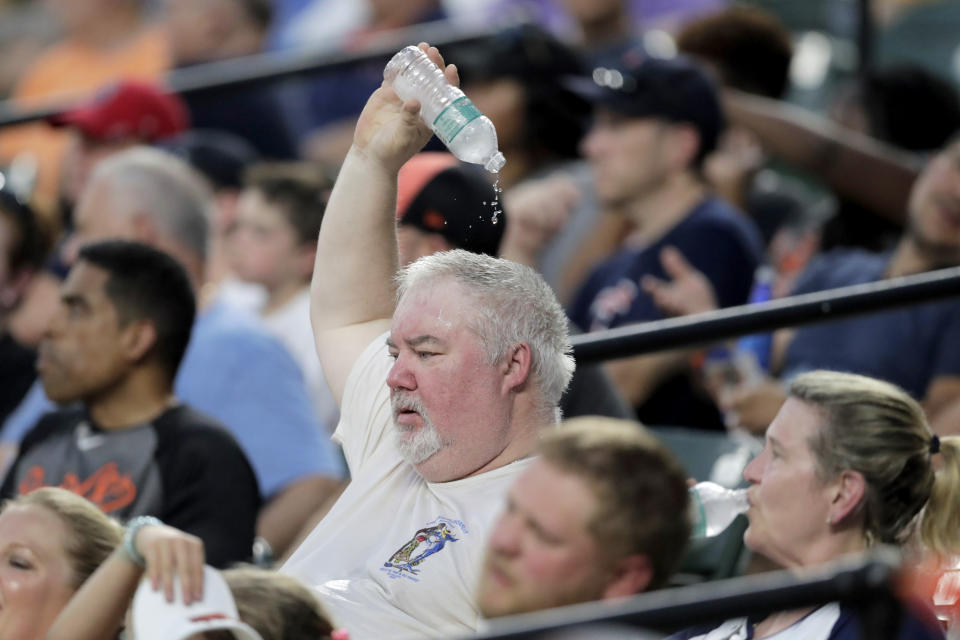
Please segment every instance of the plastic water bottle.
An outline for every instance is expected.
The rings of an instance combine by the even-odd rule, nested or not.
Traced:
[[[498,173],[505,163],[505,158],[499,150],[495,128],[492,122],[476,108],[460,89],[448,83],[443,73],[419,47],[407,46],[394,55],[384,70],[384,78],[402,100],[417,99],[421,104],[421,116],[424,121],[453,154],[462,161],[480,164],[491,173]]]
[[[697,538],[704,538],[716,536],[728,527],[739,514],[746,512],[749,507],[746,489],[729,489],[712,482],[700,482],[689,489],[690,495],[690,515],[692,527],[692,537]]]

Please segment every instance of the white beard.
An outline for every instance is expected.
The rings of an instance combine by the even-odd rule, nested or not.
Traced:
[[[426,413],[419,400],[395,394],[391,399],[394,418],[394,438],[398,449],[403,459],[411,465],[417,465],[425,461],[444,448],[444,444],[435,425]],[[408,425],[401,425],[396,422],[397,413],[402,410],[413,410],[423,419],[423,424],[416,430]]]

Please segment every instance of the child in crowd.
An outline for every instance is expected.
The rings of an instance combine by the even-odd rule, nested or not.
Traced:
[[[237,225],[230,254],[235,275],[242,280],[263,286],[265,295],[255,305],[269,331],[287,347],[301,368],[320,421],[332,432],[336,426],[338,415],[336,404],[325,382],[315,348],[309,317],[309,288],[316,250],[316,241],[331,186],[330,180],[315,166],[297,163],[256,164],[248,170],[237,208]]]

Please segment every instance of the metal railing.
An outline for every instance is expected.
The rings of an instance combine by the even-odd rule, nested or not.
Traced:
[[[862,629],[859,637],[880,640],[896,637],[901,609],[897,599],[896,587],[900,568],[900,555],[895,549],[880,546],[864,557],[842,560],[831,567],[799,575],[789,571],[780,571],[642,594],[623,601],[581,604],[490,621],[487,632],[471,637],[475,640],[516,640],[536,637],[551,631],[603,624],[619,624],[667,633],[702,624],[715,624],[727,619],[745,616],[764,616],[773,612],[838,602],[857,611]]]
[[[960,266],[935,271],[785,298],[762,303],[732,307],[710,312],[631,325],[574,336],[571,340],[577,362],[588,362],[618,358],[678,348],[699,346],[742,335],[832,320],[865,313],[930,302],[960,296]]]

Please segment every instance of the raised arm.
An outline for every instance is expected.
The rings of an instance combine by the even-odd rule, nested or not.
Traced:
[[[186,604],[202,599],[203,589],[204,547],[199,538],[161,524],[143,526],[136,531],[133,540],[134,549],[143,559],[145,568],[135,563],[123,545],[119,546],[90,577],[70,600],[47,633],[46,640],[113,640],[123,624],[125,613],[145,572],[155,589],[162,588],[168,601],[172,601],[174,596],[173,580],[175,575],[179,577]]]
[[[766,151],[818,176],[839,194],[894,222],[903,223],[910,189],[923,164],[917,156],[890,146],[870,137],[838,125],[809,111],[775,100],[728,89],[724,91],[724,109],[731,121],[753,132],[758,138]]]
[[[389,327],[395,303],[393,277],[398,267],[395,212],[398,170],[405,162],[424,146],[432,134],[419,117],[420,104],[414,100],[403,103],[388,85],[383,85],[372,94],[358,120],[352,145],[345,159],[328,203],[318,240],[317,255],[311,289],[311,318],[317,349],[325,375],[335,397],[340,403],[346,378],[354,361],[371,340]],[[443,68],[443,61],[437,49],[420,44],[433,61]],[[458,83],[456,70],[452,65],[444,69],[449,82]]]

